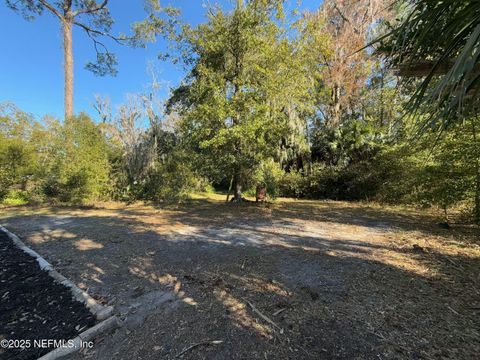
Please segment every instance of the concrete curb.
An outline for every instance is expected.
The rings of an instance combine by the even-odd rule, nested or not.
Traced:
[[[55,349],[38,359],[39,360],[54,360],[59,359],[72,354],[82,349],[82,344],[90,341],[99,335],[109,331],[111,331],[121,326],[122,322],[115,316],[112,316],[107,319],[90,328],[83,332],[73,339],[73,346],[65,347],[60,347]]]
[[[54,269],[52,265],[36,252],[27,246],[14,234],[1,225],[0,231],[3,231],[13,241],[16,246],[36,259],[41,269],[47,271],[52,278],[57,282],[70,288],[73,297],[84,304],[94,316],[99,323],[83,332],[73,339],[74,346],[68,347],[60,347],[53,350],[40,358],[42,360],[55,360],[78,351],[82,348],[82,343],[90,341],[95,337],[105,332],[113,330],[122,325],[122,323],[116,316],[112,316],[113,310],[113,306],[104,306],[98,303],[87,293],[79,288],[73,283]]]
[[[6,233],[9,238],[14,242],[16,246],[36,259],[41,269],[47,271],[51,277],[53,277],[55,281],[70,288],[73,296],[77,300],[85,304],[88,309],[95,317],[99,321],[103,321],[112,315],[113,309],[112,305],[107,307],[97,303],[89,294],[80,289],[74,284],[54,269],[52,265],[36,252],[24,244],[19,238],[19,237],[12,233],[4,227],[0,225],[0,230]]]

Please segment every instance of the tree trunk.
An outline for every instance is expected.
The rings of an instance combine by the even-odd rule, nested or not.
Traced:
[[[479,118],[477,114],[476,118],[472,119],[472,132],[474,144],[474,153],[475,161],[474,161],[476,181],[475,182],[475,222],[480,225],[480,150],[479,152],[480,145],[477,141],[477,132],[475,120]]]
[[[333,101],[333,120],[331,125],[336,128],[340,123],[341,112],[340,101],[341,89],[339,85],[335,83],[333,90],[332,103]]]
[[[232,189],[234,177],[232,176],[230,180],[229,186],[227,194],[226,200],[227,204],[229,202],[230,194]]]
[[[236,167],[238,168],[235,169],[233,182],[234,184],[234,201],[237,202],[241,202],[242,200],[242,188],[241,181],[240,168]]]
[[[479,160],[477,160],[476,165],[476,179],[475,200],[475,221],[479,226],[480,224],[480,165]]]
[[[72,32],[73,20],[70,16],[66,16],[63,20],[62,26],[63,28],[63,35],[64,57],[64,103],[65,119],[66,119],[74,115],[73,104],[73,74],[74,70],[73,65],[73,55]]]
[[[380,127],[383,127],[384,125],[384,86],[384,72],[382,69],[381,74],[381,79],[380,98]]]

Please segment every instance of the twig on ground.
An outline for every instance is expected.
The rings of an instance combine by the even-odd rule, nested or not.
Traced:
[[[218,345],[224,342],[221,340],[207,340],[197,343],[196,343],[186,348],[177,355],[176,356],[177,358],[182,356],[183,355],[187,352],[199,346],[206,345]]]
[[[447,257],[444,258],[451,263],[456,269],[460,271],[464,271],[464,269],[456,262],[447,256]]]
[[[297,345],[299,349],[300,349],[307,354],[308,357],[313,358],[312,354],[305,349],[305,348],[299,345]]]
[[[277,316],[278,315],[286,310],[287,310],[287,308],[284,308],[280,309],[274,312],[273,315],[273,316]]]
[[[253,311],[259,315],[262,319],[270,324],[279,330],[282,335],[284,330],[273,321],[261,312],[250,302],[244,298],[242,298],[250,307]]]
[[[451,311],[457,315],[460,315],[458,312],[448,305],[447,306]]]

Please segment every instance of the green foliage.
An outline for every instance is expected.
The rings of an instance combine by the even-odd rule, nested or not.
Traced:
[[[32,118],[18,109],[12,104],[5,103],[0,105],[0,200],[4,198],[14,188],[18,190],[25,190],[29,181],[33,179],[38,167],[34,144],[29,140],[36,127]]]
[[[315,130],[312,140],[312,158],[330,165],[340,165],[344,166],[355,162],[364,161],[373,157],[378,150],[379,143],[378,130],[370,123],[362,120],[352,119],[345,122],[337,128],[334,128],[320,124]]]
[[[377,196],[377,200],[384,202],[391,203],[401,202],[406,203],[415,203],[417,189],[415,183],[417,176],[421,173],[428,155],[427,151],[416,148],[415,149],[404,143],[394,144],[382,148],[381,152],[376,156],[374,165],[371,170],[376,172],[380,179],[380,187]]]
[[[307,185],[308,181],[306,177],[299,171],[294,170],[283,174],[279,184],[280,194],[286,197],[293,197],[298,198],[302,196],[303,198],[307,192]]]
[[[476,189],[476,164],[479,144],[475,140],[473,131],[476,119],[469,119],[460,124],[456,124],[439,139],[435,132],[426,135],[413,147],[408,143],[391,147],[385,147],[376,160],[376,171],[381,175],[382,184],[378,197],[382,200],[392,202],[398,201],[426,206],[437,206],[447,211],[448,209],[467,201],[472,205]]]
[[[62,141],[56,155],[55,163],[52,168],[53,184],[49,183],[50,189],[58,189],[58,199],[61,201],[77,203],[102,198],[106,193],[108,182],[109,171],[108,152],[107,142],[100,129],[87,115],[82,113],[79,116],[68,119],[65,123],[59,135]]]
[[[402,1],[405,6],[402,17],[389,33],[377,40],[381,42],[390,64],[396,67],[402,65],[407,66],[423,64],[427,61],[427,71],[422,77],[422,81],[418,82],[415,90],[412,95],[409,110],[413,113],[421,112],[426,109],[429,114],[421,124],[424,128],[433,127],[443,128],[452,123],[462,119],[465,113],[475,107],[478,100],[478,66],[480,59],[479,43],[480,39],[480,25],[478,21],[478,14],[480,10],[480,3],[476,1],[457,1],[453,0],[441,1],[419,0]],[[439,79],[434,75],[439,72],[446,74]]]
[[[176,44],[177,54],[189,72],[167,101],[164,120],[152,93],[122,106],[113,118],[115,122],[97,125],[83,113],[62,123],[48,117],[39,122],[11,105],[0,105],[0,198],[11,205],[37,199],[79,203],[105,198],[130,201],[177,202],[187,198],[192,191],[209,191],[212,183],[226,190],[232,182],[236,201],[241,199],[242,187],[253,196],[258,185],[266,186],[268,197],[285,196],[345,200],[372,200],[440,207],[447,211],[461,205],[476,209],[480,220],[480,146],[477,132],[480,126],[472,105],[477,96],[470,91],[478,79],[472,76],[477,64],[477,25],[474,21],[476,5],[451,1],[439,2],[412,0],[406,8],[405,17],[389,36],[392,63],[442,58],[454,63],[446,75],[436,81],[430,74],[419,88],[417,81],[405,82],[399,88],[382,59],[366,50],[347,57],[345,52],[353,46],[361,47],[373,31],[382,31],[391,25],[377,26],[358,18],[356,9],[378,10],[380,1],[357,2],[353,10],[342,4],[343,13],[331,0],[326,0],[318,12],[285,16],[281,0],[239,1],[229,13],[218,6],[208,9],[207,21],[195,27],[178,23],[176,9],[161,8],[157,0],[146,2],[151,17],[135,25],[133,30],[139,43],[154,40],[157,33],[167,34]],[[413,98],[415,113],[403,117],[408,98]],[[34,13],[42,8],[28,7],[29,2],[9,2]],[[80,2],[74,6],[93,6],[94,2]],[[473,97],[464,97],[468,90]]]
[[[43,125],[36,122],[31,118],[14,107],[4,108],[4,116],[0,116],[0,186],[0,195],[8,203],[26,202],[33,198],[38,199],[45,198],[66,202],[79,203],[101,198],[105,195],[109,181],[109,174],[108,143],[99,126],[94,123],[84,114],[70,119],[62,125],[52,119],[44,119]]]
[[[2,181],[2,188],[6,189],[12,185],[17,184],[24,189],[28,180],[32,177],[35,172],[35,155],[34,150],[31,145],[20,139],[11,138],[9,139],[4,139],[0,147],[0,170]]]
[[[193,29],[186,27],[182,35],[184,40],[183,44],[188,50],[184,59],[187,64],[193,64],[191,73],[185,80],[183,85],[176,89],[169,103],[169,109],[177,111],[182,115],[181,134],[191,148],[208,166],[214,162],[219,176],[234,177],[234,183],[247,186],[256,170],[264,160],[276,155],[280,141],[289,134],[289,114],[287,109],[301,103],[308,94],[305,84],[307,80],[300,59],[295,52],[294,43],[289,41],[278,21],[278,7],[267,1],[250,1],[244,6],[238,5],[232,13],[225,13],[217,8],[212,10],[208,22]]]
[[[376,196],[379,185],[379,180],[375,173],[371,171],[371,163],[362,162],[347,166],[335,166],[318,163],[313,164],[309,173],[304,173],[297,171],[293,171],[284,175],[281,182],[281,193],[285,196],[321,199],[350,200],[357,200],[372,199]]]
[[[108,175],[109,182],[107,194],[108,198],[119,201],[128,201],[132,200],[132,189],[130,185],[132,179],[129,179],[128,172],[125,165],[125,157],[122,149],[120,145],[114,142],[110,142],[109,145],[108,159],[110,167],[110,171]]]
[[[27,191],[17,190],[10,190],[4,197],[2,201],[2,204],[9,206],[13,206],[24,205],[30,202],[30,195]]]
[[[432,140],[428,146],[438,145],[432,158],[419,175],[425,185],[418,187],[423,202],[433,203],[446,209],[464,200],[474,202],[476,222],[480,224],[480,164],[479,160],[477,127],[478,119],[473,120],[478,112],[478,68],[480,60],[479,44],[480,26],[478,19],[479,3],[474,1],[442,1],[413,0],[409,1],[396,2],[405,6],[399,8],[400,18],[387,34],[377,40],[382,46],[389,65],[402,68],[404,75],[414,76],[401,82],[412,90],[409,92],[410,101],[405,109],[416,118],[415,126],[419,134],[432,138],[431,130],[435,131],[440,141]],[[471,131],[465,128],[465,123],[471,123]],[[470,140],[465,140],[466,134],[470,134]],[[445,143],[452,147],[444,150]]]
[[[280,194],[280,183],[283,176],[284,172],[279,164],[272,159],[264,160],[256,170],[252,177],[252,189],[256,189],[256,185],[260,185],[266,188],[268,196],[273,199],[277,198]]]
[[[160,202],[177,202],[186,199],[197,183],[195,176],[191,169],[185,161],[177,161],[181,158],[176,156],[174,158],[167,160],[166,164],[162,164],[156,169],[152,170],[148,177],[147,181],[144,186],[144,195],[145,199]]]

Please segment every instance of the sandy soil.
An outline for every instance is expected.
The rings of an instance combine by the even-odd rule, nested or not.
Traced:
[[[440,228],[434,215],[410,209],[381,208],[375,205],[334,202],[281,200],[272,205],[233,205],[212,198],[194,200],[181,206],[164,208],[142,205],[105,204],[90,208],[13,208],[0,210],[0,223],[17,234],[65,275],[101,302],[114,305],[117,313],[124,321],[124,326],[113,334],[97,340],[94,348],[76,355],[76,359],[173,359],[186,350],[180,357],[187,359],[475,359],[480,352],[480,233],[478,228],[458,225],[449,230]]]

